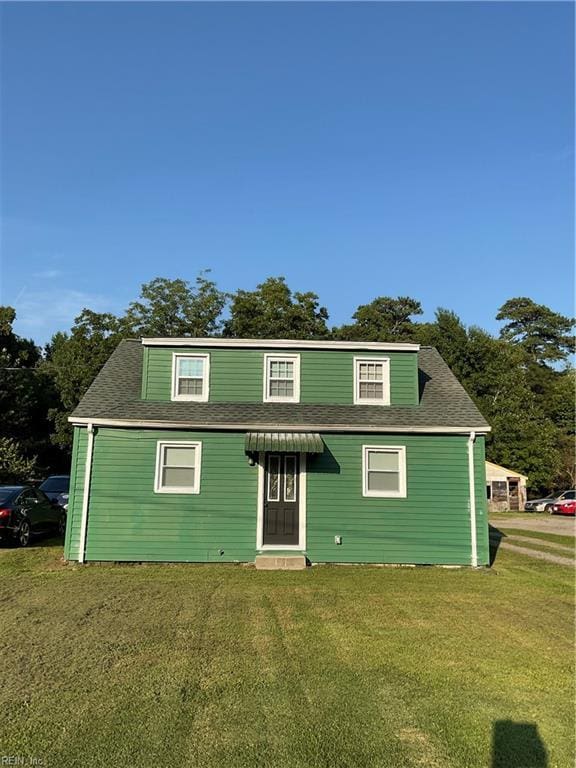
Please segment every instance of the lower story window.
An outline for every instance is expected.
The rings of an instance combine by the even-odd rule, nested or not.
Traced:
[[[363,446],[363,495],[370,497],[395,498],[406,498],[406,450],[404,446]]]
[[[200,484],[201,443],[188,441],[158,441],[157,448],[155,482],[155,493],[176,493],[199,494]]]

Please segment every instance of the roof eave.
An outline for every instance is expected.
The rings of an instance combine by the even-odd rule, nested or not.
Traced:
[[[419,344],[395,342],[374,342],[318,340],[261,339],[213,338],[192,338],[181,337],[177,338],[145,337],[141,339],[142,346],[229,348],[252,348],[285,349],[368,350],[375,351],[396,351],[417,352],[421,349]]]
[[[305,431],[324,432],[366,432],[420,434],[464,434],[468,435],[473,432],[477,434],[485,434],[491,431],[491,427],[487,425],[457,426],[449,426],[439,425],[423,426],[356,424],[292,424],[242,422],[236,423],[208,423],[121,419],[98,418],[71,416],[67,420],[72,424],[78,426],[85,426],[89,424],[96,426],[163,429],[183,429],[232,431],[288,431],[301,432]]]

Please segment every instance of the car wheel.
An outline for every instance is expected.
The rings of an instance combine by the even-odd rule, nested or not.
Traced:
[[[64,537],[66,532],[66,515],[62,514],[59,519],[58,526],[58,534],[62,537]]]
[[[31,536],[31,529],[30,524],[28,520],[24,519],[21,524],[18,530],[17,536],[17,540],[20,547],[26,547],[29,545]]]

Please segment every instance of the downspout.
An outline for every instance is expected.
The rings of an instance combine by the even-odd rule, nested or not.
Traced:
[[[474,431],[471,431],[468,441],[468,462],[469,484],[470,523],[471,533],[471,563],[473,567],[477,567],[478,563],[477,540],[476,515],[475,478],[474,453],[474,444],[476,435]]]
[[[79,552],[78,562],[84,563],[85,559],[85,554],[87,531],[88,513],[91,477],[92,462],[94,438],[94,427],[92,423],[87,424],[87,437],[88,435],[84,480],[81,517]]]

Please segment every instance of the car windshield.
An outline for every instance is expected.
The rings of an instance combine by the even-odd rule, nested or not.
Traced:
[[[57,492],[59,493],[68,492],[69,488],[69,482],[70,478],[67,476],[55,476],[47,478],[41,485],[39,489],[45,492]]]
[[[6,503],[11,497],[15,494],[16,490],[15,488],[9,488],[0,488],[0,504]]]

